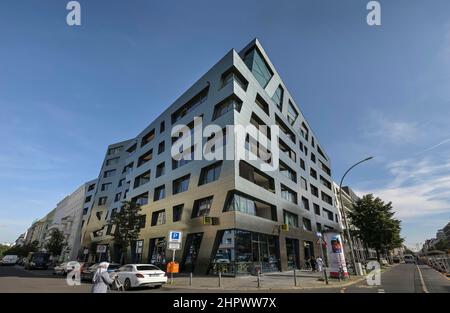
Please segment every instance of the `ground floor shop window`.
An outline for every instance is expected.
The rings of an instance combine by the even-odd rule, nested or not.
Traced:
[[[231,229],[218,232],[214,251],[210,266],[210,273],[217,274],[220,272],[225,275],[256,274],[259,270],[261,273],[279,271],[279,256],[278,237],[276,236],[240,230]]]
[[[286,238],[286,242],[287,262],[287,266],[288,270],[298,269],[300,267],[299,254],[299,240],[297,239]]]
[[[166,258],[166,241],[165,237],[160,237],[162,238],[154,238],[150,239],[149,246],[149,253],[148,257],[149,263],[157,266],[163,270],[165,270],[167,261]]]
[[[186,239],[185,250],[181,268],[182,271],[190,272],[194,272],[195,267],[201,243],[203,237],[203,233],[196,233],[194,234],[188,234],[187,238]]]

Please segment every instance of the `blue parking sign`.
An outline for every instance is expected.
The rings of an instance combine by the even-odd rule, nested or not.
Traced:
[[[169,236],[169,242],[181,242],[181,237],[182,233],[179,231],[170,231]]]

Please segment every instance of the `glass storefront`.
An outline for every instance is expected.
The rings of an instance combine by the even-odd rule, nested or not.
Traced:
[[[217,235],[214,253],[210,266],[210,274],[216,274],[220,271],[223,275],[256,274],[259,270],[261,273],[279,271],[279,256],[278,237],[276,236],[240,230],[231,229],[227,230],[219,231]]]
[[[151,264],[158,266],[160,269],[165,270],[167,261],[166,256],[166,240],[165,236],[160,238],[154,238],[150,239],[149,245],[149,249],[148,262]]]
[[[299,240],[297,239],[286,238],[286,242],[287,262],[287,266],[288,270],[298,269],[300,268],[299,253]]]
[[[203,237],[203,233],[196,233],[192,234],[188,234],[187,238],[186,239],[186,246],[181,266],[181,270],[187,272],[194,272],[194,270],[199,251],[201,243]]]

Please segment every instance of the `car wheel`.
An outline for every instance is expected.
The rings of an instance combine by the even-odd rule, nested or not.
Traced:
[[[131,281],[127,278],[124,283],[124,289],[126,290],[130,290],[131,288]]]

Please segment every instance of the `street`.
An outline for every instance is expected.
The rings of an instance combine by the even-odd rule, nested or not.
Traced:
[[[381,275],[381,286],[368,286],[365,279],[359,281],[349,286],[327,286],[311,288],[304,288],[298,289],[290,288],[262,289],[261,292],[284,292],[295,293],[297,292],[314,293],[422,293],[425,291],[432,293],[450,293],[450,280],[438,272],[425,265],[404,264],[400,264],[386,270]],[[25,270],[21,267],[17,266],[4,266],[0,268],[0,293],[31,293],[35,292],[54,293],[83,293],[90,292],[91,285],[88,283],[83,283],[78,286],[68,286],[63,276],[53,276],[51,270]],[[159,289],[145,288],[134,289],[131,293],[140,292],[154,293],[167,292],[196,293],[225,292],[255,292],[259,289],[249,290],[211,288],[207,289],[199,289],[194,286],[170,286],[168,285]]]

